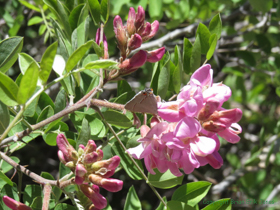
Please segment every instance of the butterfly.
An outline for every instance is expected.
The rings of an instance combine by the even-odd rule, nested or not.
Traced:
[[[153,89],[149,88],[146,89],[141,91],[134,96],[131,100],[126,103],[124,108],[132,112],[147,113],[154,115],[157,115],[157,107],[158,97],[156,97],[153,93]]]

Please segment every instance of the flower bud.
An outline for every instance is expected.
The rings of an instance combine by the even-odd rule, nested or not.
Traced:
[[[142,43],[142,39],[140,35],[139,34],[136,34],[132,35],[128,43],[128,46],[129,50],[133,50],[138,48],[140,47]]]
[[[100,176],[93,174],[92,174],[88,177],[91,182],[111,192],[117,192],[121,190],[123,186],[123,181],[115,179],[109,178],[103,178]]]
[[[201,110],[198,115],[198,119],[203,121],[204,120],[205,120],[216,111],[219,106],[220,102],[217,99],[213,98],[207,101],[205,105]]]
[[[212,121],[206,121],[208,122],[204,122],[202,125],[202,126],[205,130],[217,133],[218,132],[222,131],[226,129],[226,126],[220,123],[219,123]]]
[[[98,157],[98,154],[95,152],[91,152],[93,153],[86,154],[83,161],[84,164],[91,164],[97,161]]]
[[[80,148],[83,150],[85,149],[85,146],[82,144],[80,144],[79,147]]]
[[[96,162],[92,164],[91,169],[95,171],[97,171],[101,168],[105,168],[109,170],[115,169],[118,166],[120,162],[120,158],[119,156],[115,156],[111,158],[110,159]]]
[[[96,151],[98,155],[97,161],[104,159],[103,158],[103,151],[100,149],[99,149]]]
[[[148,40],[154,37],[156,34],[159,28],[159,23],[157,20],[155,21],[151,24],[151,29],[149,34],[144,36],[142,36],[142,40],[143,42]]]
[[[139,30],[139,34],[142,36],[140,37],[145,37],[149,35],[151,31],[151,24],[148,22],[146,22],[145,27],[141,27],[144,29],[140,31]]]
[[[83,184],[80,186],[81,191],[89,198],[97,209],[102,209],[106,207],[107,206],[107,202],[106,198],[105,198],[100,194],[99,193],[99,187],[95,185],[94,184],[91,188],[89,185]]]
[[[142,29],[140,28],[144,26],[145,16],[145,12],[142,6],[138,6],[138,8],[135,21],[136,33],[139,29],[140,30]]]
[[[121,56],[124,58],[126,57],[126,53],[127,43],[126,31],[122,23],[121,17],[117,15],[114,19],[113,26],[114,24],[114,30],[118,44],[118,46],[121,52]]]
[[[84,177],[87,172],[86,168],[83,166],[85,165],[79,164],[78,163],[75,169],[75,183],[79,185],[83,184],[83,183],[85,179]]]
[[[161,47],[161,48],[151,51],[148,51],[147,54],[147,61],[153,63],[157,62],[157,61],[161,60],[161,59],[163,56],[165,52],[165,47]]]
[[[22,203],[11,198],[7,196],[3,196],[3,198],[2,199],[6,206],[12,209],[13,210],[33,210],[30,207]]]
[[[72,169],[76,166],[75,165],[73,161],[70,161],[66,163],[65,166],[71,169]]]
[[[120,64],[119,65],[118,67],[120,68],[119,73],[120,71],[120,75],[126,75],[131,73],[135,71],[140,67],[145,64],[147,57],[146,52],[142,50],[141,50],[134,55],[131,58],[127,59]]]
[[[103,58],[106,59],[110,58],[109,57],[108,50],[108,45],[107,40],[104,32],[103,35],[103,40],[104,50],[104,54]],[[98,28],[96,34],[96,42],[99,46],[101,42],[100,33],[101,33],[100,28]]]
[[[135,25],[134,26],[136,16],[135,11],[133,7],[130,7],[128,15],[127,24],[127,26],[126,26],[129,37],[136,32]]]
[[[58,150],[58,156],[60,161],[64,164],[66,164],[66,160],[65,159],[62,151],[60,150]]]
[[[62,133],[57,135],[57,145],[59,149],[62,153],[65,161],[67,162],[73,160],[72,153],[72,152],[76,151],[69,143],[65,136]],[[61,155],[60,153],[60,157],[62,157]]]
[[[78,156],[80,156],[84,154],[84,149],[82,149],[79,145],[78,152]]]
[[[89,140],[87,143],[86,147],[85,148],[85,154],[91,153],[97,150],[95,149],[97,148],[95,142],[93,140]]]

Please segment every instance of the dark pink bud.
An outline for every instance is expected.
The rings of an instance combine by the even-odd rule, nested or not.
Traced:
[[[131,73],[135,71],[140,67],[145,64],[147,57],[146,52],[142,50],[141,50],[134,55],[131,58],[127,59],[120,64],[119,65],[120,71],[119,69],[120,75],[126,75]]]
[[[121,190],[123,186],[123,181],[115,179],[109,178],[103,178],[100,176],[93,174],[92,174],[88,177],[91,182],[111,192],[117,192]]]
[[[165,47],[161,47],[161,48],[151,51],[148,51],[147,54],[147,61],[153,63],[157,62],[157,61],[161,60],[161,59],[163,56],[165,52]]]
[[[129,38],[132,34],[134,34],[136,30],[135,28],[135,24],[134,26],[136,16],[135,11],[133,7],[132,6],[129,10],[127,22],[127,26],[126,26],[128,34],[129,34]]]
[[[205,105],[201,110],[198,115],[198,119],[203,121],[205,120],[216,111],[219,106],[220,102],[220,101],[214,98],[212,98],[208,100]]]
[[[120,157],[118,156],[113,156],[113,157],[107,160],[104,160],[96,162],[92,164],[91,169],[94,169],[92,170],[97,171],[102,168],[106,168],[108,170],[112,170],[119,166],[120,161]]]
[[[141,137],[145,137],[150,130],[150,128],[146,125],[142,125],[140,129],[140,131]]]
[[[75,183],[79,185],[83,184],[83,183],[85,179],[85,175],[87,172],[86,167],[85,169],[84,165],[80,164],[77,164],[75,171]]]
[[[96,145],[94,141],[92,140],[88,140],[87,144],[85,148],[85,154],[91,153],[95,151],[96,151],[97,146]]]
[[[206,121],[208,122],[204,122],[202,125],[202,126],[205,130],[217,133],[218,132],[222,131],[226,129],[226,126],[220,123],[219,123],[212,121]]]
[[[30,207],[22,203],[11,198],[7,196],[3,196],[3,198],[2,199],[6,206],[12,209],[13,210],[33,210]]]
[[[153,127],[157,124],[160,123],[159,119],[156,117],[154,117],[152,118],[150,123],[151,127]]]
[[[66,164],[66,161],[63,154],[61,150],[58,150],[58,156],[60,161],[64,164]]]
[[[110,58],[109,57],[108,50],[108,45],[106,37],[104,33],[103,34],[103,40],[104,50],[104,54],[103,58],[106,59]],[[100,36],[101,36],[100,33],[100,28],[98,28],[96,34],[96,42],[99,46],[101,41]]]
[[[62,134],[58,134],[57,139],[57,145],[59,149],[62,153],[64,158],[63,159],[67,162],[74,160],[76,160],[77,157],[76,153],[77,153],[75,149],[71,146],[65,136],[61,133]],[[61,159],[62,155],[60,154],[59,154]]]
[[[156,34],[159,28],[159,23],[157,20],[155,21],[151,24],[151,31],[148,35],[144,36],[142,36],[142,40],[143,42],[148,40],[154,37]]]
[[[125,28],[122,23],[121,17],[117,15],[114,19],[113,26],[114,24],[114,30],[118,44],[118,46],[121,52],[121,55],[124,59],[126,56],[127,40],[126,32]]]
[[[111,171],[107,171],[104,175],[101,176],[104,178],[108,178],[114,175],[115,171],[116,170],[109,170]]]
[[[151,31],[151,24],[148,22],[146,22],[145,27],[141,27],[144,29],[140,31],[139,30],[139,34],[142,36],[140,37],[145,37],[149,35]]]
[[[96,151],[98,155],[97,161],[104,159],[103,158],[103,151],[101,149],[97,149],[97,151]]]
[[[145,12],[142,6],[138,6],[138,8],[135,21],[136,32],[140,29],[141,31],[141,27],[145,26],[144,25],[145,17]]]
[[[129,50],[133,50],[138,48],[140,47],[142,43],[142,39],[140,35],[139,34],[136,34],[132,35],[128,43],[128,46]]]
[[[95,152],[91,152],[93,153],[86,154],[84,158],[84,164],[91,164],[97,161],[98,159],[98,154]]]
[[[223,165],[223,160],[219,153],[216,151],[215,151],[211,154],[206,156],[205,158],[208,162],[213,168],[218,169]]]
[[[137,129],[138,128],[141,126],[141,122],[137,115],[135,114],[137,113],[132,112],[133,116],[133,125],[135,125]]]
[[[84,150],[85,148],[86,147],[82,144],[80,144],[79,147],[80,148]]]
[[[91,188],[89,185],[81,184],[80,187],[81,191],[91,200],[94,205],[94,207],[98,209],[102,209],[106,207],[107,206],[107,202],[106,198],[105,198],[100,194],[99,193],[99,187],[95,185],[94,184]]]

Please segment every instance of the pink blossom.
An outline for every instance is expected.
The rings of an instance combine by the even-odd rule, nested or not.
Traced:
[[[103,197],[99,192],[99,187],[93,184],[91,188],[89,185],[84,184],[80,185],[80,186],[81,191],[91,200],[94,205],[94,207],[98,209],[102,209],[106,207],[107,206],[107,202],[106,198]]]
[[[33,210],[30,207],[24,204],[9,197],[5,195],[4,195],[2,199],[6,206],[12,209],[13,210]]]
[[[153,63],[158,61],[161,60],[161,59],[163,56],[165,52],[165,47],[161,47],[161,48],[151,51],[148,51],[147,54],[147,61]]]

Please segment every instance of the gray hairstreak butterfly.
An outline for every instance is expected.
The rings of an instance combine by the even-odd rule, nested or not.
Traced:
[[[157,115],[157,101],[158,101],[157,97],[153,94],[153,90],[149,88],[141,91],[134,96],[131,100],[126,103],[124,108],[132,112],[147,113],[155,115]]]

